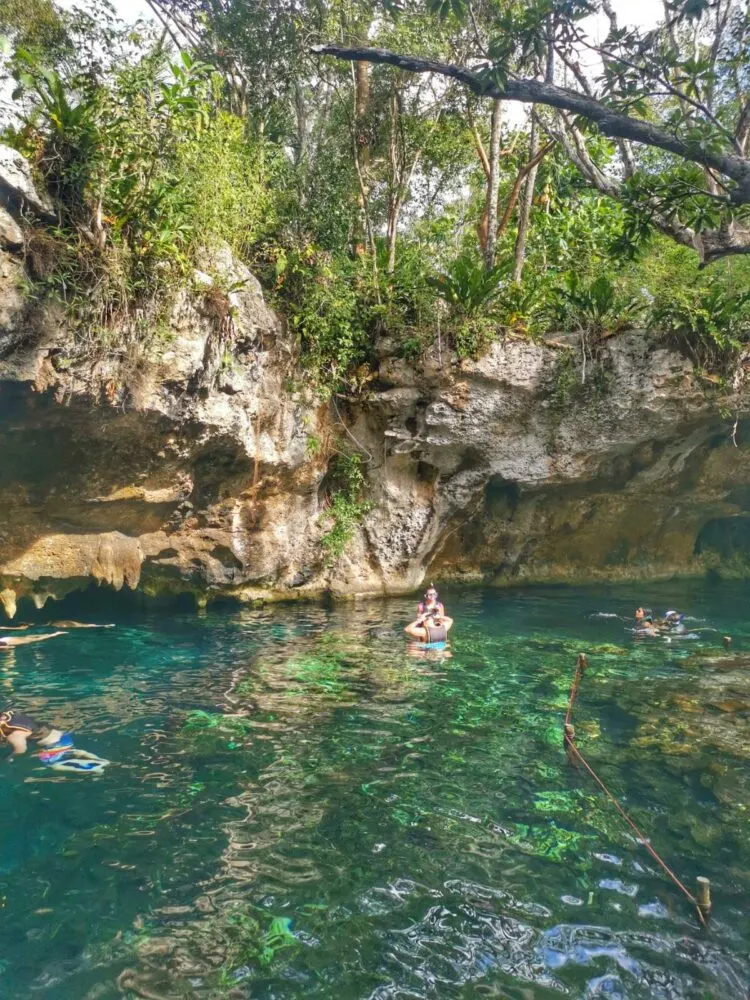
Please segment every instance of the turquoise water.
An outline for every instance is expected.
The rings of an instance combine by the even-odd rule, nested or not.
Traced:
[[[344,607],[291,606],[195,613],[119,611],[115,630],[74,631],[61,639],[0,654],[0,678],[7,701],[78,733],[78,745],[116,762],[100,779],[53,776],[27,757],[0,764],[0,996],[92,1000],[120,997],[381,1000],[586,997],[739,1000],[750,981],[750,767],[750,633],[747,586],[698,584],[626,590],[449,591],[442,595],[456,620],[451,658],[409,656],[401,632],[415,601],[367,601]],[[701,930],[689,905],[638,844],[589,780],[566,763],[559,734],[577,650],[588,650],[591,665],[574,715],[581,748],[690,888],[700,873],[713,881],[714,914],[708,934]],[[677,605],[721,631],[680,642],[636,641],[616,619],[588,617],[598,611],[627,613],[643,602],[660,609]],[[733,634],[735,655],[727,658],[718,639]],[[89,620],[109,620],[103,611],[88,609]]]

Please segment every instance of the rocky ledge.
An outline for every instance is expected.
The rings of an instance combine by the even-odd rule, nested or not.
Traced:
[[[572,392],[562,358],[575,355],[577,342],[538,343],[514,337],[496,340],[481,361],[462,361],[436,348],[417,363],[400,360],[386,340],[377,345],[380,361],[371,390],[363,400],[324,404],[305,388],[294,339],[266,304],[256,279],[227,255],[215,257],[175,302],[167,333],[145,349],[123,334],[111,350],[71,329],[61,310],[28,302],[22,295],[24,202],[5,192],[8,222],[0,236],[0,474],[0,602],[11,617],[22,598],[42,604],[93,584],[137,589],[150,596],[192,594],[198,604],[224,596],[244,600],[407,591],[430,575],[502,583],[576,581],[750,572],[750,422],[740,365],[733,387],[721,391],[695,374],[689,361],[676,352],[654,348],[642,332],[623,333],[602,343],[597,364],[601,384]],[[327,527],[327,459],[342,445],[363,455],[373,507],[340,560],[326,566],[320,540]]]

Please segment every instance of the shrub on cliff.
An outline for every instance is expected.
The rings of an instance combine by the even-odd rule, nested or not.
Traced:
[[[360,455],[341,455],[336,456],[332,466],[328,484],[328,505],[326,511],[329,526],[321,538],[321,543],[327,555],[326,562],[330,566],[343,554],[347,546],[354,536],[355,530],[372,508],[372,504],[363,498],[366,482]]]
[[[226,243],[241,253],[273,222],[273,198],[260,170],[274,171],[279,160],[248,140],[240,120],[221,110],[212,97],[216,81],[211,67],[184,54],[172,64],[159,43],[144,55],[114,64],[104,78],[47,67],[38,57],[21,48],[15,54],[16,96],[24,101],[23,125],[7,132],[5,138],[32,159],[55,202],[60,222],[46,237],[51,249],[43,272],[33,267],[33,275],[44,290],[61,296],[90,335],[118,325],[131,328],[133,316],[141,317],[140,336],[158,327],[159,311],[170,303],[170,294],[192,269],[199,250]],[[40,238],[38,230],[31,237],[32,244]]]
[[[649,327],[656,342],[675,347],[693,360],[697,367],[713,372],[721,372],[731,366],[750,343],[750,290],[732,291],[718,284],[707,286],[679,287],[659,296],[654,302],[650,317]]]

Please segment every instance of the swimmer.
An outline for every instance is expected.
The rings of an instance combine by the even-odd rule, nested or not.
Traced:
[[[443,604],[439,600],[438,592],[431,583],[430,586],[425,593],[424,600],[418,604],[417,613],[418,617],[423,617],[426,613],[431,611],[441,616],[445,616],[445,609]]]
[[[55,770],[96,773],[101,771],[109,762],[97,756],[75,748],[71,734],[37,721],[8,706],[0,714],[0,743],[7,742],[13,751],[7,760],[12,761],[16,755],[27,753],[29,740],[39,747],[34,752],[42,764]]]
[[[0,636],[0,650],[13,648],[19,646],[48,640],[67,633],[63,631],[57,631],[48,634],[33,636]]]
[[[635,627],[631,630],[635,635],[642,636],[659,637],[661,633],[657,623],[654,622],[652,615],[640,607],[635,614]]]
[[[115,624],[100,624],[82,623],[77,621],[67,620],[60,621],[55,621],[50,623],[50,627],[65,629],[80,628],[114,628]]]
[[[446,642],[448,633],[453,625],[453,619],[444,615],[428,612],[406,626],[404,630],[409,636],[427,644],[440,643]]]
[[[668,630],[680,633],[685,632],[685,624],[684,626],[685,616],[684,614],[673,610],[669,610],[665,612],[663,623]]]

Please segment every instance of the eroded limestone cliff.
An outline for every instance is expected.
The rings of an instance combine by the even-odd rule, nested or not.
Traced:
[[[230,595],[242,600],[310,596],[326,591],[340,596],[412,589],[429,574],[499,582],[596,580],[719,572],[744,574],[750,565],[750,420],[742,389],[743,367],[721,401],[680,354],[651,347],[642,333],[622,334],[603,343],[599,360],[605,383],[580,404],[559,405],[560,347],[517,338],[498,339],[481,361],[460,363],[444,349],[414,363],[396,358],[386,340],[376,346],[381,360],[371,391],[360,403],[323,404],[305,388],[293,338],[266,304],[256,279],[227,256],[217,258],[176,301],[167,334],[144,351],[125,339],[109,350],[70,329],[62,310],[30,304],[19,291],[23,266],[18,231],[7,225],[0,267],[0,600],[11,617],[23,597],[41,604],[92,584],[141,589],[147,595],[190,593],[200,602]],[[319,540],[327,527],[326,467],[336,440],[363,454],[373,508],[340,560],[327,567]]]

